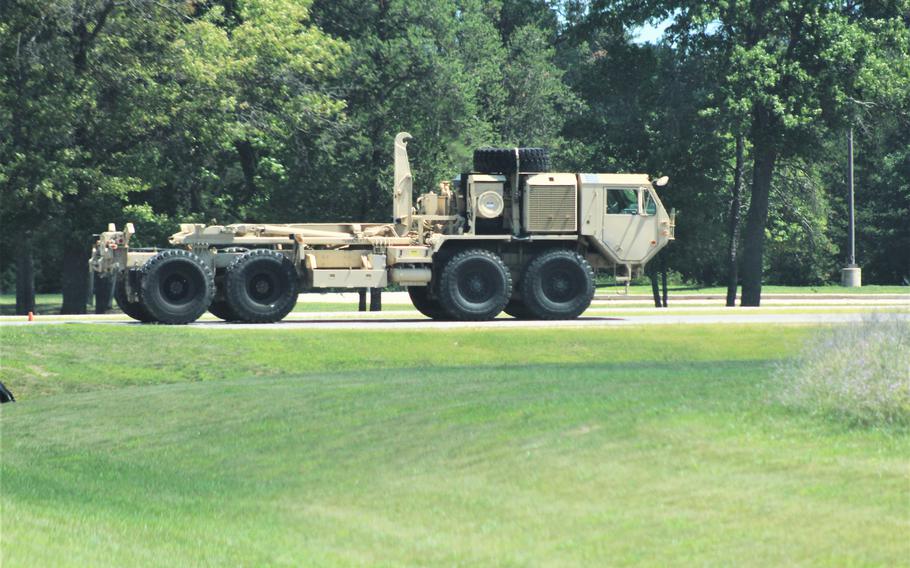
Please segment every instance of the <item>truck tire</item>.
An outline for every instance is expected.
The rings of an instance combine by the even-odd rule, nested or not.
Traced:
[[[225,273],[224,283],[225,287],[224,294],[229,310],[238,320],[251,323],[270,323],[282,320],[295,307],[298,297],[299,280],[294,263],[280,252],[266,249],[254,249],[239,256],[229,265]]]
[[[450,319],[448,314],[437,299],[431,298],[429,294],[430,290],[430,286],[421,286],[417,287],[408,287],[407,290],[414,307],[422,314],[434,320],[441,320]]]
[[[591,266],[580,254],[569,250],[557,249],[542,253],[529,263],[521,280],[521,298],[526,308],[534,318],[548,320],[573,319],[579,316],[589,307],[594,295],[594,274]]]
[[[131,302],[126,294],[125,279],[128,277],[126,273],[117,279],[114,292],[114,298],[117,304],[124,314],[135,320],[139,321],[143,323],[148,323],[156,321],[154,317],[150,314],[142,302]]]
[[[475,172],[488,173],[498,173],[509,174],[515,172],[515,148],[480,148],[474,151],[473,163]],[[518,148],[521,172],[533,173],[550,171],[550,158],[547,148]]]
[[[209,307],[208,311],[213,315],[218,318],[225,321],[235,321],[239,318],[231,311],[229,304],[224,300],[214,300]]]
[[[197,255],[185,250],[167,250],[161,252],[147,261],[142,270],[141,296],[143,305],[150,315],[160,323],[176,325],[191,323],[207,311],[214,295],[214,279],[210,269]]]
[[[508,302],[512,289],[512,280],[508,269],[498,255],[483,249],[472,249],[458,253],[447,262],[441,271],[439,293],[440,303],[449,315],[456,320],[475,321],[491,320],[501,312]]]
[[[508,302],[503,311],[514,318],[523,320],[534,319],[534,316],[528,309],[520,299],[513,299]]]

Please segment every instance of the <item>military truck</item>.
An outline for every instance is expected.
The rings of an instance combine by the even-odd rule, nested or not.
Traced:
[[[548,153],[540,148],[483,148],[475,151],[473,169],[418,197],[414,207],[412,179],[407,153],[409,133],[399,133],[394,140],[394,177],[392,222],[382,223],[245,223],[225,225],[182,224],[166,249],[130,247],[135,230],[130,222],[121,231],[112,225],[97,239],[90,262],[91,270],[115,279],[115,300],[125,313],[138,321],[180,325],[193,322],[207,311],[226,321],[277,322],[293,310],[300,292],[345,289],[382,289],[393,284],[405,288],[417,310],[433,319],[488,321],[503,312],[519,319],[575,319],[588,308],[593,297],[595,270],[612,269],[618,278],[628,280],[674,237],[675,215],[668,214],[654,189],[667,183],[665,177],[653,182],[644,174],[551,173]]]

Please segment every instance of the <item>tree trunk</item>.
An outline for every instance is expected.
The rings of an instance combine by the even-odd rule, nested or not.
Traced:
[[[742,306],[760,306],[763,264],[763,248],[768,214],[770,190],[776,156],[776,152],[772,143],[763,137],[758,137],[753,146],[753,176],[750,206],[748,211],[744,234],[744,241],[742,263]]]
[[[234,144],[239,160],[244,179],[244,194],[241,203],[246,204],[250,202],[256,197],[258,190],[256,183],[257,158],[255,150],[251,143],[247,140],[237,140]]]
[[[728,274],[726,306],[731,307],[735,306],[738,281],[737,249],[740,236],[740,217],[742,182],[744,165],[744,142],[742,134],[738,134],[736,140],[734,182],[733,184],[728,233],[729,240],[728,245],[728,260],[727,264]]]
[[[64,248],[62,282],[63,292],[63,304],[61,314],[85,314],[88,295],[88,253],[86,248],[81,246],[77,243],[71,243]]]
[[[35,312],[35,291],[34,268],[31,241],[24,237],[19,243],[16,259],[16,300],[15,313],[18,315],[26,315],[30,312]]]

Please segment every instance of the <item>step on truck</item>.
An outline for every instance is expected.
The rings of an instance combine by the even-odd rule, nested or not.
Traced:
[[[653,182],[646,174],[551,173],[548,153],[542,148],[481,148],[474,152],[473,171],[460,175],[417,197],[415,207],[407,147],[411,135],[399,132],[394,141],[394,177],[392,221],[384,223],[244,223],[225,225],[182,224],[166,249],[130,248],[134,227],[130,222],[120,231],[113,224],[97,239],[90,262],[91,270],[114,280],[115,299],[124,313],[141,322],[184,324],[195,321],[207,311],[226,321],[262,323],[279,321],[292,311],[301,292],[347,289],[382,289],[393,284],[406,289],[416,309],[432,319],[481,321],[493,319],[503,312],[515,318],[551,320],[576,318],[588,308],[594,295],[596,270],[612,270],[619,280],[629,280],[674,237],[675,218],[663,206],[655,190],[667,182],[666,176]]]

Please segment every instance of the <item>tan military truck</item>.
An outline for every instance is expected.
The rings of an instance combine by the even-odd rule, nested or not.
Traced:
[[[424,192],[412,205],[413,187],[407,152],[408,133],[400,133],[395,137],[393,219],[388,223],[248,223],[225,225],[184,224],[170,239],[171,249],[131,249],[132,223],[119,232],[112,224],[98,239],[89,263],[92,270],[116,279],[115,298],[123,311],[137,321],[183,324],[195,321],[207,311],[226,321],[276,322],[293,310],[300,292],[334,289],[381,289],[393,284],[405,287],[418,311],[433,319],[490,320],[504,311],[515,318],[571,320],[587,309],[593,297],[596,269],[612,269],[619,278],[629,278],[674,237],[674,218],[664,208],[654,189],[666,183],[666,177],[653,183],[646,174],[598,174],[549,172],[549,156],[537,148],[483,148],[474,153],[474,171],[441,183],[437,191]]]

